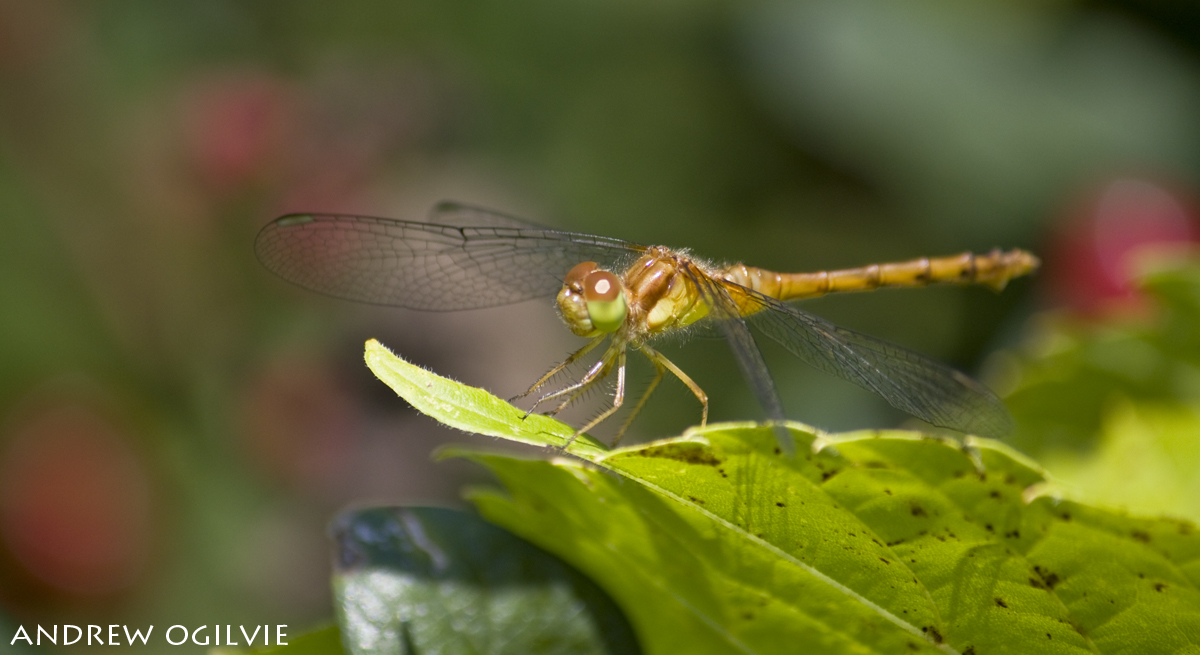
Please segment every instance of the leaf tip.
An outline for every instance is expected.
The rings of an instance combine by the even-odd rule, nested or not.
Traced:
[[[365,343],[364,355],[369,361],[372,356],[379,355],[395,356],[387,347],[382,344],[375,338],[370,338]]]

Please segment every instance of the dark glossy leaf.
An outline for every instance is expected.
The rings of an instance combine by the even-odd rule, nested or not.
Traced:
[[[383,507],[350,512],[338,518],[333,529],[337,552],[335,589],[346,646],[353,655],[505,654],[600,655],[639,653],[632,630],[615,604],[593,583],[552,555],[469,513],[441,508]]]

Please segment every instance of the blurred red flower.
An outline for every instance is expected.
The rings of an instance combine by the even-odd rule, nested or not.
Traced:
[[[279,78],[247,71],[201,80],[188,89],[184,96],[186,137],[194,164],[201,179],[216,192],[230,192],[248,184],[264,182],[280,165],[297,122],[295,92]]]
[[[1200,235],[1195,207],[1183,193],[1151,181],[1131,178],[1114,179],[1096,190],[1067,217],[1046,251],[1046,286],[1052,302],[1086,315],[1141,308],[1142,301],[1133,285],[1138,255],[1152,248],[1177,247],[1198,242]]]
[[[94,596],[112,594],[135,584],[146,565],[152,538],[151,487],[146,469],[129,442],[129,437],[91,407],[69,401],[41,408],[17,420],[0,452],[0,539],[15,561],[37,580],[69,596]]]

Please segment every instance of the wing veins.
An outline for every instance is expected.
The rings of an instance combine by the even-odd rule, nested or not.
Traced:
[[[990,436],[1001,436],[1011,429],[1011,418],[1003,404],[990,390],[962,373],[919,354],[858,332],[839,327],[821,318],[749,289],[738,288],[763,309],[750,314],[751,323],[768,337],[805,362],[827,373],[833,374],[876,394],[893,406],[935,425]]]
[[[495,225],[447,225],[351,215],[317,214],[285,216],[263,228],[256,242],[256,253],[266,267],[290,282],[320,293],[357,301],[437,311],[477,308],[511,303],[556,294],[564,274],[578,262],[592,260],[605,264],[614,264],[645,248],[622,240],[548,229],[509,217],[462,206],[447,206],[439,216],[473,218]]]

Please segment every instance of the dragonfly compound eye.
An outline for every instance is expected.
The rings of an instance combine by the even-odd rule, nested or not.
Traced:
[[[565,275],[564,282],[565,286],[578,290],[582,290],[584,281],[588,275],[597,270],[598,266],[596,262],[586,261],[576,265]]]
[[[583,280],[584,296],[591,321],[594,327],[601,332],[614,332],[621,326],[626,316],[627,308],[621,282],[613,273],[601,270],[593,270]]]

